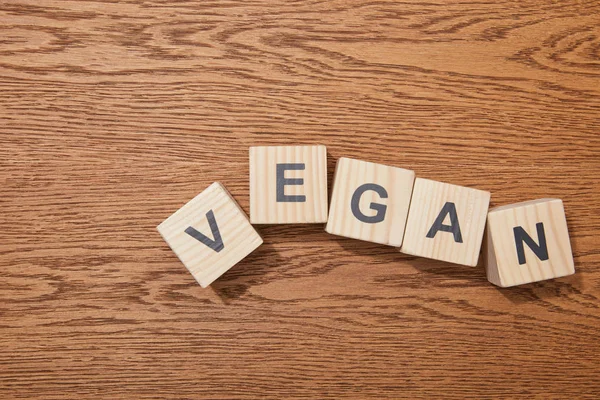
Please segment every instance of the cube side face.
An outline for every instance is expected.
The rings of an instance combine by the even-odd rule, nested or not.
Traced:
[[[222,185],[218,183],[214,183],[160,224],[157,228],[163,238],[202,287],[206,287],[262,244],[262,239],[250,223],[248,219],[239,206]],[[201,235],[206,236],[206,243],[197,238]],[[220,239],[214,233],[217,228]],[[220,241],[223,249],[218,250]],[[216,242],[210,246],[211,241]],[[198,233],[188,233],[194,231]]]
[[[417,178],[415,182],[403,243],[401,249],[403,253],[469,266],[476,266],[480,252],[490,198],[490,192],[425,179]]]
[[[315,146],[263,146],[250,148],[250,221],[254,224],[306,223],[326,223],[328,214],[327,171],[327,158],[325,146],[317,145]]]
[[[545,280],[570,275],[575,272],[573,259],[567,224],[562,201],[557,199],[550,199],[544,201],[534,202],[524,205],[517,205],[511,208],[506,206],[499,210],[490,211],[488,221],[494,252],[493,256],[496,261],[499,282],[489,281],[503,287],[507,287]]]
[[[402,243],[415,177],[414,171],[347,158],[340,158],[337,163],[329,217],[326,228],[327,233],[377,243],[399,247]]]
[[[490,226],[488,220],[488,224],[486,228],[486,232],[484,236],[484,264],[488,281],[498,286],[502,286],[503,285],[499,275],[498,266],[492,239]]]

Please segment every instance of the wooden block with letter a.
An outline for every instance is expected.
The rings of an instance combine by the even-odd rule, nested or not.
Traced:
[[[340,158],[337,163],[332,198],[326,229],[327,233],[363,240],[397,247],[401,247],[415,177],[415,173],[410,170],[347,158]]]
[[[512,286],[570,275],[575,272],[574,264],[563,203],[560,199],[540,199],[531,201],[498,207],[491,210],[488,215],[488,220],[485,255],[486,259],[486,269],[488,280],[494,284],[503,287]]]
[[[421,178],[417,178],[415,182],[404,239],[401,249],[403,253],[470,266],[477,266],[491,193],[484,191]]]
[[[270,146],[250,147],[250,219],[253,224],[306,223],[323,223],[327,221],[327,212],[328,206],[327,195],[327,159],[325,146],[319,145],[310,146]]]
[[[157,229],[167,243],[201,286],[205,288],[220,276],[262,244],[262,239],[250,223],[246,215],[226,189],[219,183],[214,183],[190,201],[159,225]]]

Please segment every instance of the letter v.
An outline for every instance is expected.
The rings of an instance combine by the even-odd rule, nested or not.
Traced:
[[[213,211],[209,210],[206,215],[209,223],[214,240],[210,239],[202,233],[190,226],[185,230],[185,234],[186,233],[212,249],[216,252],[220,252],[224,248],[224,244],[222,239],[220,233]]]

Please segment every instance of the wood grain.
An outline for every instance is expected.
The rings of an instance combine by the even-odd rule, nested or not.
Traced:
[[[596,398],[600,390],[599,290],[600,166],[600,4],[595,1],[313,1],[35,1],[4,0],[0,4],[0,179],[2,186],[0,228],[0,398],[121,398],[478,398]],[[576,275],[504,290],[489,284],[482,266],[472,269],[400,254],[395,248],[328,235],[321,225],[259,226],[265,244],[208,288],[201,289],[154,228],[211,182],[221,181],[248,213],[248,146],[322,144],[328,148],[329,186],[336,159],[344,156],[412,169],[417,176],[492,191],[492,206],[545,197],[563,198],[577,270]]]

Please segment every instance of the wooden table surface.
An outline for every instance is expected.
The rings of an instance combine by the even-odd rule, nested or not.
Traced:
[[[0,398],[172,398],[375,398],[598,398],[600,390],[600,184],[600,3],[596,1],[294,1],[4,1],[0,2],[0,183]],[[345,156],[413,169],[419,176],[492,191],[492,206],[545,197],[564,199],[577,272],[573,276],[504,290],[487,283],[483,267],[470,268],[403,255],[394,248],[327,235],[323,225],[259,226],[266,243],[205,290],[199,286],[158,234],[155,226],[215,180],[226,185],[245,211],[249,212],[248,149],[251,145],[325,144],[328,151],[329,188],[336,159]]]

